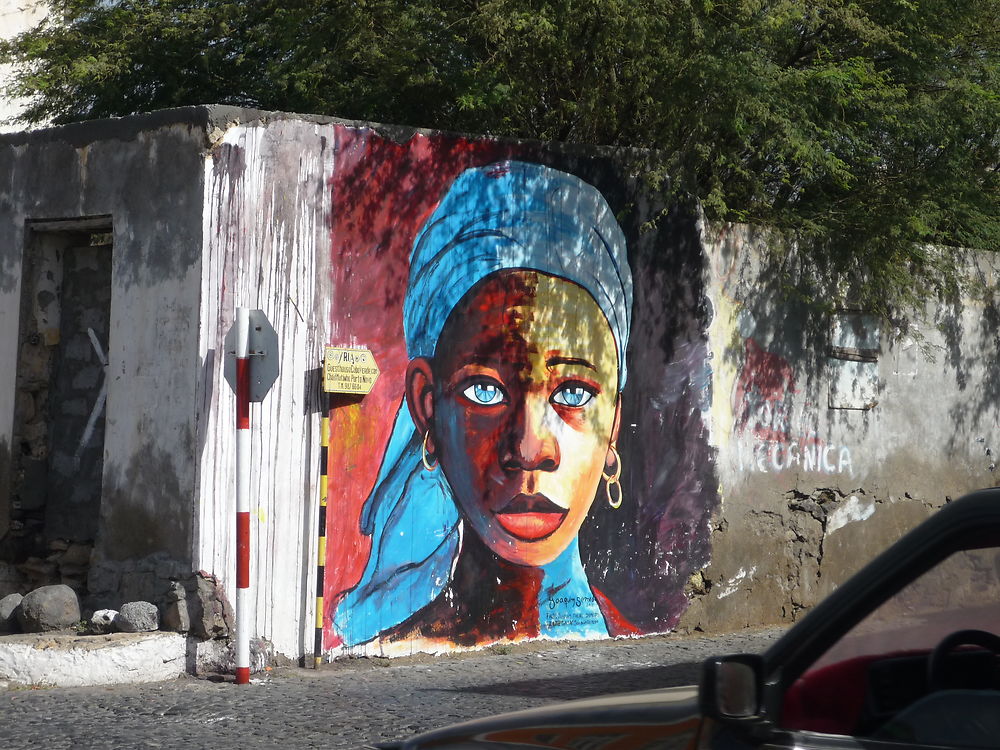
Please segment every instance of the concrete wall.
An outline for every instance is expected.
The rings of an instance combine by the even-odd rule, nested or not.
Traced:
[[[114,606],[138,597],[158,602],[172,577],[194,586],[193,570],[218,579],[224,596],[233,599],[235,491],[233,395],[225,379],[224,339],[238,305],[264,310],[279,333],[280,378],[263,404],[254,407],[254,524],[255,634],[271,640],[278,652],[295,657],[310,649],[313,640],[320,411],[319,371],[329,309],[329,176],[332,170],[331,127],[280,116],[265,124],[258,115],[225,108],[194,108],[117,121],[104,121],[0,138],[0,261],[1,381],[12,386],[0,389],[0,514],[5,528],[21,492],[46,495],[37,482],[24,480],[15,405],[17,371],[38,359],[46,387],[57,355],[59,321],[50,343],[29,334],[47,324],[33,299],[46,291],[37,282],[22,301],[22,269],[50,244],[90,236],[80,228],[98,223],[112,230],[110,332],[99,337],[107,346],[107,402],[100,456],[105,460],[94,517],[75,523],[62,494],[48,503],[53,506],[34,551],[21,542],[12,553],[34,554],[46,573],[59,574],[44,558],[51,536],[71,536],[73,542],[95,544],[90,566],[88,603]],[[79,361],[67,368],[62,392],[85,379],[92,363]],[[55,296],[75,296],[65,278],[48,278]],[[52,463],[50,434],[39,439],[43,463]],[[57,265],[64,277],[73,271],[60,248]],[[86,424],[63,425],[75,440]],[[87,321],[62,321],[86,333]],[[82,471],[72,491],[85,491]]]
[[[972,489],[997,485],[996,458],[1000,432],[1000,387],[995,376],[1000,350],[1000,312],[995,295],[1000,265],[990,254],[955,255],[969,279],[988,291],[984,299],[969,294],[949,305],[928,304],[924,314],[886,321],[853,309],[823,313],[780,298],[778,272],[765,261],[773,237],[758,229],[728,226],[705,229],[705,252],[710,261],[708,286],[714,313],[710,334],[714,356],[712,424],[722,502],[713,522],[712,564],[696,574],[688,588],[694,602],[681,626],[719,631],[763,623],[792,621],[875,554],[944,503]]]
[[[190,113],[163,118],[152,117],[73,126],[0,137],[0,321],[0,382],[14,384],[17,372],[22,266],[25,255],[38,250],[38,238],[65,225],[68,230],[97,217],[112,224],[110,326],[107,342],[107,390],[100,517],[74,532],[88,536],[95,527],[100,543],[90,569],[90,591],[95,600],[150,596],[153,573],[164,576],[190,570],[194,516],[195,420],[199,378],[198,351],[203,202],[201,189],[206,128]],[[5,387],[0,394],[0,484],[3,516],[7,518],[13,453],[14,389]]]
[[[265,400],[252,406],[251,536],[255,551],[251,566],[256,635],[270,640],[279,653],[295,657],[311,651],[314,639],[316,554],[319,493],[320,364],[329,329],[330,279],[330,215],[332,206],[328,185],[334,162],[332,126],[290,118],[259,122],[248,112],[248,123],[224,122],[212,134],[212,148],[204,156],[203,274],[200,284],[201,303],[195,315],[202,323],[197,339],[200,366],[197,397],[192,404],[198,467],[194,490],[196,533],[194,566],[218,576],[232,599],[235,593],[235,398],[224,377],[226,353],[222,344],[238,306],[263,310],[279,335],[279,351],[268,354],[279,359],[279,377]]]
[[[692,210],[664,208],[642,179],[635,155],[363,125],[318,118],[205,107],[0,137],[0,537],[11,517],[11,493],[25,483],[17,460],[26,407],[17,382],[32,361],[48,373],[55,356],[43,333],[54,325],[37,302],[48,277],[29,270],[46,246],[110,225],[110,312],[101,503],[93,539],[74,539],[73,558],[94,541],[88,584],[93,602],[160,597],[168,579],[201,571],[234,598],[234,404],[225,376],[225,337],[237,305],[263,310],[277,331],[279,376],[271,393],[253,409],[254,630],[289,657],[311,653],[315,617],[319,488],[320,370],[323,344],[371,349],[382,373],[369,396],[336,396],[332,402],[322,621],[325,653],[385,654],[451,650],[532,637],[601,637],[688,628],[715,631],[793,620],[871,555],[951,497],[996,482],[998,315],[996,305],[966,297],[950,306],[928,308],[925,320],[878,321],[859,309],[820,314],[782,299],[774,270],[767,266],[769,235],[743,227],[705,227]],[[522,168],[547,180],[568,181],[565,195],[593,191],[620,232],[633,286],[625,389],[611,386],[618,428],[602,431],[598,458],[582,463],[587,508],[565,547],[576,553],[565,588],[547,585],[550,560],[507,559],[450,484],[489,475],[489,440],[526,434],[528,388],[498,381],[515,417],[474,445],[466,439],[479,418],[421,416],[418,360],[445,367],[408,345],[404,310],[409,296],[425,307],[442,293],[411,292],[410,253],[466,172],[484,170],[486,184]],[[560,350],[591,342],[605,328],[616,344],[625,329],[573,293],[580,267],[550,274],[564,292],[516,307],[535,321],[555,320]],[[436,506],[385,501],[396,466],[407,478],[449,489],[428,495]],[[474,365],[515,362],[525,337],[519,333],[478,348]],[[554,203],[531,216],[579,240],[583,214]],[[460,352],[457,323],[489,306],[474,305],[455,315],[437,315],[450,326],[445,354]],[[481,577],[458,576],[460,551],[478,547]],[[995,289],[998,270],[980,258],[968,273]],[[551,398],[534,435],[560,427]],[[531,539],[503,548],[515,556],[531,549]],[[529,571],[514,586],[509,563]],[[428,469],[421,469],[421,440],[427,434]],[[560,258],[564,248],[556,242],[541,257]]]

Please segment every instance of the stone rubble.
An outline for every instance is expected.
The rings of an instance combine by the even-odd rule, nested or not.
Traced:
[[[19,628],[16,611],[20,605],[23,598],[21,594],[17,593],[12,593],[0,598],[0,632],[16,632]]]
[[[16,611],[21,631],[25,633],[43,632],[68,628],[78,623],[81,619],[80,604],[76,593],[71,587],[62,584],[39,587],[25,595]]]
[[[36,587],[25,594],[16,591],[5,595],[0,590],[0,634],[18,638],[25,634],[51,633],[53,637],[82,639],[79,644],[86,644],[89,637],[113,636],[120,633],[141,635],[158,631],[171,632],[187,637],[188,649],[195,648],[200,663],[210,664],[213,671],[231,672],[235,662],[232,643],[227,642],[234,631],[235,614],[217,578],[202,571],[171,577],[155,603],[139,599],[125,602],[117,610],[106,606],[93,610],[88,606],[84,612],[76,587],[63,583],[50,583]],[[18,588],[25,588],[23,581],[54,580],[61,574],[65,581],[68,569],[86,570],[92,546],[55,539],[49,546],[51,553],[48,559],[35,558],[10,570],[23,578]],[[272,643],[256,638],[251,645],[253,673],[263,673],[283,659],[275,655]],[[59,635],[54,631],[75,631],[72,635]],[[85,592],[83,577],[78,582]],[[5,569],[0,568],[0,582]]]
[[[15,566],[0,567],[0,595],[14,591],[24,593],[43,586],[65,584],[81,595],[86,591],[87,576],[90,567],[93,545],[88,543],[72,542],[65,539],[54,539],[47,544],[44,551],[38,550],[39,554],[31,555]]]
[[[0,598],[5,597],[10,594],[15,593],[19,593],[23,594],[24,577],[19,570],[12,564],[0,561]]]
[[[55,561],[33,556],[27,558],[24,563],[20,563],[17,567],[24,577],[28,591],[47,586],[59,584],[58,566]]]
[[[172,581],[169,586],[160,609],[160,620],[162,629],[185,634],[191,630],[191,623],[186,590],[182,584],[176,581]]]
[[[108,634],[114,632],[115,628],[114,623],[115,617],[119,614],[118,611],[111,609],[101,609],[94,612],[88,622],[88,632],[95,635]]]
[[[159,611],[155,604],[142,601],[124,603],[113,621],[114,628],[120,632],[133,633],[155,631],[159,629]]]
[[[171,580],[157,604],[141,600],[126,602],[118,610],[108,607],[98,608],[87,620],[86,631],[93,634],[116,632],[146,632],[157,629],[191,635],[204,641],[229,637],[233,630],[234,612],[216,577],[200,571],[180,580]],[[42,626],[46,631],[79,625],[81,607],[73,586],[50,583],[30,589],[28,617],[33,624],[36,619],[49,624]],[[0,592],[0,632],[18,632],[22,629],[15,612],[24,597],[20,592]],[[81,559],[90,555],[90,545],[65,544],[61,551],[60,570],[67,565],[77,565]],[[44,571],[54,571],[55,561],[35,559],[21,566],[32,579],[53,579]],[[40,608],[54,610],[37,616],[33,612]],[[69,606],[69,614],[60,614],[59,609]],[[4,571],[0,568],[0,582]],[[118,622],[112,625],[117,614]]]
[[[235,616],[232,608],[218,579],[202,571],[198,571],[194,576],[195,592],[195,601],[189,607],[192,633],[203,640],[210,640],[229,636],[235,626]]]

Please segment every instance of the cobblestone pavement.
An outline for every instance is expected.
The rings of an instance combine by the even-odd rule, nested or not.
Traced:
[[[185,678],[149,685],[78,688],[12,689],[0,691],[0,749],[61,750],[65,748],[272,748],[362,748],[369,742],[405,737],[414,733],[466,719],[578,697],[695,683],[700,662],[712,654],[763,651],[782,631],[761,629],[718,638],[671,635],[651,638],[590,643],[535,644],[454,656],[420,656],[397,660],[355,659],[338,661],[319,670],[296,668],[277,669],[249,686],[235,686],[230,679]]]

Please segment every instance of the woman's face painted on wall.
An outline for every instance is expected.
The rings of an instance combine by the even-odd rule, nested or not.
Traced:
[[[410,366],[408,396],[417,424],[431,427],[430,443],[468,523],[496,555],[518,564],[537,566],[553,561],[575,538],[592,503],[608,460],[608,446],[616,437],[618,414],[618,368],[616,343],[604,315],[590,295],[574,283],[539,272],[507,271],[492,275],[475,287],[451,314],[437,343],[434,363],[414,359]]]

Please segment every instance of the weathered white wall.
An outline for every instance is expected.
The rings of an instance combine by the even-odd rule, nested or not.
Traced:
[[[742,226],[707,227],[704,236],[713,319],[709,332],[713,358],[712,439],[717,448],[721,505],[712,528],[712,564],[691,583],[694,604],[683,624],[717,631],[796,618],[875,554],[952,497],[1000,482],[996,456],[1000,448],[1000,395],[995,374],[1000,354],[1000,314],[995,304],[968,294],[955,304],[928,303],[925,314],[887,321],[855,311],[834,314],[812,311],[781,296],[777,272],[764,261],[772,238],[766,231]],[[998,259],[970,253],[965,261],[967,277],[995,291],[1000,275]],[[844,330],[852,319],[860,324],[857,331]],[[852,355],[874,361],[851,361]]]
[[[199,113],[188,111],[98,124],[87,123],[0,137],[0,306],[3,322],[0,401],[0,489],[4,489],[10,463],[13,416],[11,402],[16,374],[20,268],[24,254],[34,247],[29,221],[109,217],[113,228],[111,321],[108,351],[105,456],[99,538],[90,572],[90,593],[114,606],[129,598],[157,598],[168,576],[190,571],[196,448],[194,424],[196,398],[200,284],[200,261],[204,128],[193,127]]]
[[[251,576],[256,611],[255,634],[271,641],[278,652],[295,657],[311,651],[313,642],[319,462],[319,368],[328,329],[329,197],[327,181],[334,166],[329,126],[284,119],[268,124],[240,125],[215,134],[217,140],[205,160],[204,229],[199,342],[201,369],[198,400],[193,404],[198,421],[197,537],[194,565],[219,576],[231,598],[235,596],[235,399],[223,376],[225,354],[222,343],[238,305],[263,310],[280,338],[280,375],[264,402],[252,405]]]
[[[103,495],[99,533],[89,583],[97,603],[115,606],[128,599],[159,599],[170,576],[181,578],[200,568],[219,577],[231,602],[235,598],[234,397],[224,378],[224,339],[237,305],[263,309],[280,336],[280,376],[264,402],[253,406],[253,576],[256,607],[255,635],[271,640],[278,652],[295,657],[313,650],[319,458],[319,368],[328,330],[332,127],[298,119],[271,119],[224,108],[195,108],[7,136],[0,143],[0,353],[0,453],[0,491],[7,502],[13,424],[22,257],[30,241],[27,221],[110,216],[114,245]]]

